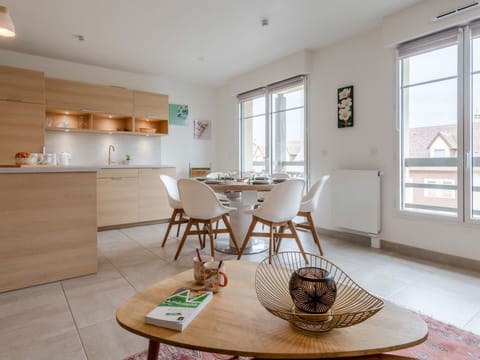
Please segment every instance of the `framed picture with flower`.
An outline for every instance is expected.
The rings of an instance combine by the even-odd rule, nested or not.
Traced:
[[[345,87],[339,88],[337,91],[337,104],[338,124],[338,128],[353,127],[353,85]]]

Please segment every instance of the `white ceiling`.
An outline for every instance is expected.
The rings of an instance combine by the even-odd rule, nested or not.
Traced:
[[[208,85],[218,85],[230,78],[282,57],[304,49],[316,49],[373,27],[385,16],[420,1],[418,0],[135,0],[1,0],[0,5],[8,6],[15,25],[17,36],[12,39],[0,38],[0,48],[42,56],[137,73],[152,74]],[[269,18],[270,25],[265,27],[260,26],[263,17]],[[85,41],[81,42],[76,37],[76,33],[85,36]]]

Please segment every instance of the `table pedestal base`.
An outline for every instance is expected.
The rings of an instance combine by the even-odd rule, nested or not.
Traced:
[[[251,238],[247,247],[245,248],[243,253],[244,255],[260,253],[268,250],[268,239]],[[237,255],[238,254],[234,246],[232,246],[230,240],[226,239],[217,239],[215,242],[215,250],[224,253],[229,254],[233,254]],[[241,246],[241,242],[237,245]]]

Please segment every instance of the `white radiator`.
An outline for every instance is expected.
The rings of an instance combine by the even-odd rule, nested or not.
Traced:
[[[377,170],[335,170],[332,174],[331,182],[332,190],[332,217],[333,225],[337,227],[375,235],[379,234],[381,229],[380,215],[381,213],[380,209],[381,201],[380,197],[381,191],[380,185],[381,173]]]

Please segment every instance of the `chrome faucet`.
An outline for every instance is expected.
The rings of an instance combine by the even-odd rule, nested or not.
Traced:
[[[111,157],[111,153],[112,151],[115,152],[115,148],[114,146],[110,144],[108,150],[108,165],[111,165],[112,163]]]

